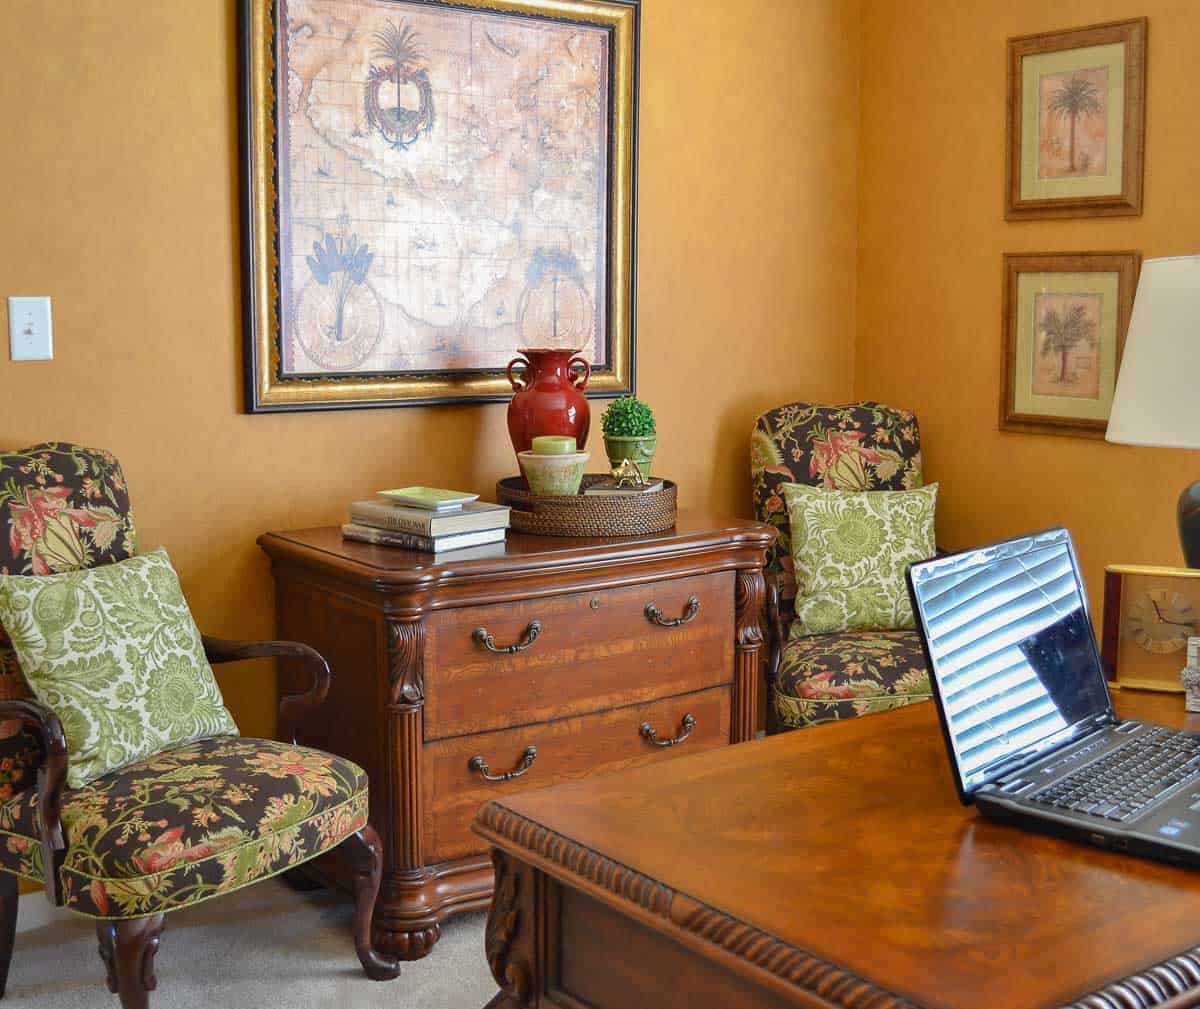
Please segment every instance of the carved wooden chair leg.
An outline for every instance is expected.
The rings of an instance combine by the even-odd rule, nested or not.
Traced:
[[[7,872],[0,872],[0,999],[4,995],[13,951],[18,907],[18,876]]]
[[[156,989],[156,977],[154,971],[154,958],[158,948],[163,924],[163,915],[156,915],[151,917],[119,921],[96,921],[100,955],[106,966],[108,989],[119,996],[122,1009],[148,1009],[150,992]]]
[[[356,904],[355,927],[355,946],[361,964],[368,977],[377,981],[392,980],[400,974],[400,961],[395,957],[380,953],[374,949],[372,935],[373,914],[382,876],[382,845],[376,831],[369,824],[343,841],[341,848],[348,860],[353,873]]]

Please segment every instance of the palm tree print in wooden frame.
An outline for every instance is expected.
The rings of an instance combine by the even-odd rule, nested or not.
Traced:
[[[1140,19],[1009,39],[1008,43],[1008,148],[1005,199],[1007,219],[1139,215],[1142,208],[1145,75],[1147,20]]]
[[[1000,417],[1000,430],[1104,438],[1127,331],[1141,258],[1139,252],[1103,252],[1099,253],[1067,253],[1011,254],[1004,256],[1003,375]]]

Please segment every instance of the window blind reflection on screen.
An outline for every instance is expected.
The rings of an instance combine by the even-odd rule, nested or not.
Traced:
[[[936,563],[913,577],[955,754],[964,784],[978,783],[997,762],[1058,733],[1096,710],[1095,681],[1099,675],[1088,617],[1065,530],[1017,540]],[[1102,708],[1108,703],[1101,676]]]

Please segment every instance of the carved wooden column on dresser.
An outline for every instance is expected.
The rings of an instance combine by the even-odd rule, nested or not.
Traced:
[[[759,704],[764,555],[775,531],[759,523],[682,514],[674,531],[643,537],[572,539],[510,534],[503,556],[461,560],[343,541],[337,528],[266,534],[258,540],[273,562],[279,637],[315,646],[331,663],[334,684],[320,714],[300,726],[300,741],[344,755],[365,767],[371,779],[371,818],[387,845],[384,878],[375,920],[379,947],[412,960],[426,955],[439,937],[441,921],[461,911],[486,907],[494,880],[486,846],[469,828],[483,802],[520,791],[754,738]],[[289,687],[290,670],[281,668],[281,690]]]

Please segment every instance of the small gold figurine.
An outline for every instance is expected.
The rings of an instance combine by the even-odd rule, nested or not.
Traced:
[[[639,487],[646,486],[648,482],[637,461],[630,459],[624,459],[618,466],[612,469],[612,476],[615,487]]]

